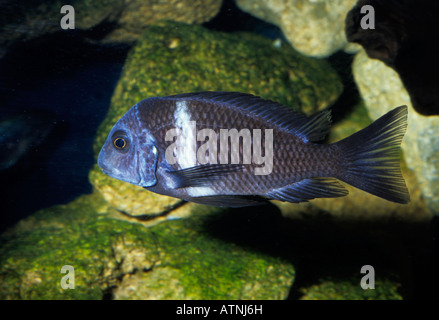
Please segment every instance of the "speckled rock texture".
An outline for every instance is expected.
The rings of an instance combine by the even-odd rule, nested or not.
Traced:
[[[97,193],[80,197],[67,205],[61,205],[42,210],[22,221],[0,237],[0,299],[283,299],[287,296],[295,275],[294,266],[287,260],[257,251],[248,250],[244,247],[212,236],[212,228],[221,215],[213,215],[199,210],[188,219],[177,219],[146,228],[140,224],[121,221],[111,217],[112,208]],[[73,273],[61,273],[61,268],[66,265],[73,266],[74,278],[65,282],[75,285],[73,289],[61,288],[62,277]]]
[[[355,4],[357,0],[318,0],[314,1],[302,0],[237,0],[237,5],[243,10],[261,19],[274,24],[278,26],[295,49],[304,54],[315,57],[326,57],[337,51],[342,49],[353,50],[357,50],[358,46],[353,44],[348,44],[345,33],[345,18],[347,13]]]

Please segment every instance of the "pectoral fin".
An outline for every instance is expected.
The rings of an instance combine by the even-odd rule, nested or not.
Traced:
[[[175,178],[176,184],[176,188],[208,186],[212,181],[220,179],[225,176],[225,175],[243,170],[243,165],[237,164],[214,164],[210,165],[202,165],[169,172]]]

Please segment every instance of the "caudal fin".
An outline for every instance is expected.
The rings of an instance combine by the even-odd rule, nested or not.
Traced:
[[[377,196],[394,202],[406,204],[411,200],[404,180],[401,173],[400,164],[400,145],[407,127],[407,106],[400,106],[389,112],[362,130],[336,143],[341,149],[341,154],[343,155],[341,176],[337,177],[341,180],[355,187],[363,190]]]

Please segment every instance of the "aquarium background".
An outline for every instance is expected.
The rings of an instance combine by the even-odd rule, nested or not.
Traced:
[[[438,27],[429,17],[435,5],[427,1],[338,1],[246,1],[242,0],[176,1],[135,1],[130,5],[124,1],[71,1],[76,17],[75,30],[62,30],[60,26],[62,1],[21,1],[1,2],[0,35],[0,138],[3,148],[0,171],[1,204],[0,227],[0,299],[436,299],[438,257],[439,169],[439,123],[436,92],[439,84],[433,75],[438,69],[434,51],[424,49],[427,42],[436,39]],[[403,144],[401,165],[411,196],[410,205],[396,205],[350,187],[348,196],[340,199],[321,199],[302,204],[273,202],[270,206],[230,209],[184,203],[176,199],[156,195],[105,176],[96,165],[97,155],[111,126],[135,103],[148,97],[204,90],[219,90],[248,92],[277,101],[308,114],[331,107],[334,125],[326,142],[334,142],[359,130],[389,110],[403,104],[409,105],[409,127]],[[377,17],[374,34],[361,30],[359,9],[365,5],[374,6]],[[75,268],[75,288],[71,289],[59,286],[64,264]],[[372,266],[375,272],[375,289],[363,289],[360,282],[368,272],[361,272],[362,266]]]

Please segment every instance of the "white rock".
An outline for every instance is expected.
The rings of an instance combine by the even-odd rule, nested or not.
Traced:
[[[286,37],[295,49],[306,55],[317,57],[326,57],[339,50],[346,48],[350,52],[358,50],[358,46],[354,44],[348,44],[345,34],[345,18],[349,10],[356,4],[357,0],[249,0],[237,0],[237,5],[243,10],[261,19],[274,24],[280,27]]]

